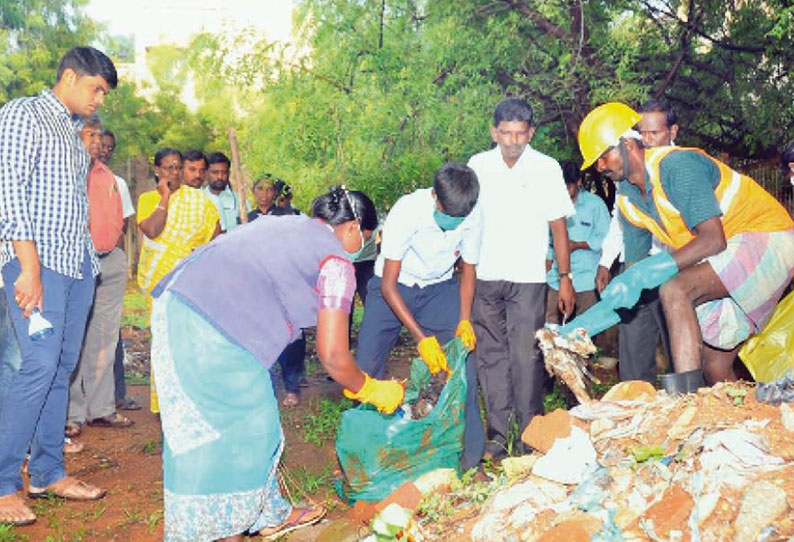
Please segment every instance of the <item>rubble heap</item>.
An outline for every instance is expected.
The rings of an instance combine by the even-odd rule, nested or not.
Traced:
[[[415,490],[409,504],[391,499],[391,512],[401,504],[409,510],[402,525],[390,536],[370,534],[366,541],[579,542],[745,542],[794,541],[794,409],[788,404],[773,405],[757,402],[752,385],[745,383],[722,383],[694,394],[672,397],[643,382],[625,382],[617,385],[600,401],[589,401],[566,412],[561,410],[536,418],[522,436],[522,440],[537,450],[534,454],[503,460],[499,476],[489,483],[473,484],[467,474],[459,481],[451,470],[440,477],[444,482],[427,484],[434,472],[415,483],[423,498],[418,505]]]
[[[794,534],[794,412],[788,404],[775,406],[757,402],[751,385],[722,383],[687,396],[669,397],[663,392],[649,393],[650,386],[641,382],[621,383],[606,395],[619,398],[581,404],[570,411],[571,436],[558,438],[544,455],[539,455],[530,472],[494,492],[463,539],[484,542],[537,540],[546,542],[556,540],[684,542],[789,540]],[[541,435],[533,434],[530,427],[524,437],[530,444]]]

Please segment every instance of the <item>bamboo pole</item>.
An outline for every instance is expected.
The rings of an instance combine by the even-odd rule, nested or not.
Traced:
[[[230,127],[228,134],[232,157],[232,170],[230,173],[230,182],[235,193],[236,191],[239,201],[240,220],[242,224],[248,223],[247,204],[247,193],[240,160],[239,151],[235,130]]]

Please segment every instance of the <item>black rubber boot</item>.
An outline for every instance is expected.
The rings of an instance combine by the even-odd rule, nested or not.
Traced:
[[[670,373],[661,375],[660,379],[662,387],[669,395],[674,395],[688,393],[695,393],[700,388],[706,386],[702,370],[701,369],[679,373]]]

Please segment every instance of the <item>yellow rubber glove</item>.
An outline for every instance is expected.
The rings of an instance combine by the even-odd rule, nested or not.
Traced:
[[[461,320],[456,329],[455,336],[460,338],[463,344],[470,352],[474,350],[476,346],[476,339],[472,324],[469,320]]]
[[[402,404],[404,395],[404,384],[395,380],[381,380],[373,379],[365,372],[365,383],[358,392],[353,392],[348,389],[343,390],[345,397],[365,403],[371,404],[376,407],[379,412],[386,414],[391,414]]]
[[[447,358],[436,337],[434,336],[428,336],[421,340],[418,345],[418,351],[421,357],[425,362],[430,370],[431,374],[435,374],[442,370],[448,371]]]

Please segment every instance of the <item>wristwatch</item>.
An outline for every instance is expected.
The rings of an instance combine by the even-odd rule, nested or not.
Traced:
[[[559,274],[559,278],[561,279],[565,277],[569,278],[571,281],[573,278],[572,272],[560,272]]]

